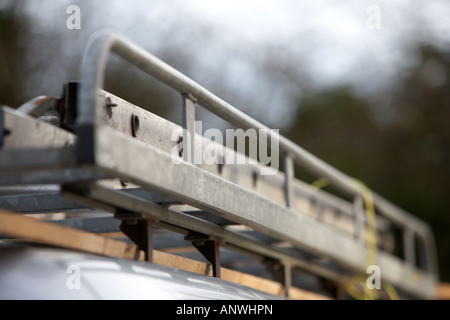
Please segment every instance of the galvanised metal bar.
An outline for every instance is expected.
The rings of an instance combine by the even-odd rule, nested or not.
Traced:
[[[363,200],[361,196],[356,196],[353,202],[354,224],[355,222],[355,236],[358,241],[364,241],[364,235],[363,237],[364,227],[364,222],[363,217],[364,211]]]
[[[183,95],[182,98],[183,103],[182,104],[182,114],[183,136],[183,159],[189,162],[194,163],[194,156],[195,150],[194,146],[195,140],[195,101],[187,95]]]
[[[326,278],[338,282],[345,282],[347,280],[347,275],[339,274],[327,268],[305,260],[294,255],[274,248],[270,245],[238,232],[229,230],[212,222],[187,214],[171,208],[167,208],[125,192],[122,190],[113,190],[94,183],[88,186],[88,197],[95,201],[99,201],[110,204],[135,212],[139,212],[146,219],[156,219],[157,223],[168,223],[174,226],[183,226],[186,230],[190,230],[210,235],[219,239],[223,240],[223,242],[262,256],[276,259],[293,267],[297,267],[309,272],[313,272]],[[65,190],[64,193],[73,195],[72,190]]]
[[[174,156],[156,148],[139,143],[131,143],[132,139],[106,127],[99,127],[97,131],[98,139],[98,147],[96,154],[99,169],[110,175],[122,177],[152,191],[243,225],[270,236],[290,243],[294,246],[320,256],[328,257],[345,268],[356,272],[366,268],[367,245],[355,240],[353,235],[338,230],[333,226],[288,208],[283,204],[277,204],[269,199],[189,163],[184,161],[177,163],[173,161]],[[383,279],[416,295],[429,298],[434,292],[435,277],[426,269],[417,283],[413,281],[414,267],[408,268],[405,262],[389,253],[379,251],[376,264],[383,270]],[[140,208],[133,208],[129,211],[140,212]],[[105,204],[118,199],[111,197]]]
[[[269,139],[278,139],[281,152],[286,152],[292,157],[294,162],[308,170],[319,177],[325,178],[336,188],[353,196],[363,195],[361,187],[350,177],[315,156],[276,132],[269,130],[269,128],[235,108],[180,72],[165,63],[153,55],[118,34],[107,32],[101,32],[91,38],[84,54],[81,69],[81,82],[79,90],[78,111],[77,123],[80,147],[78,153],[80,162],[92,162],[94,158],[94,133],[96,125],[100,123],[100,113],[96,99],[98,90],[104,86],[104,74],[108,53],[113,52],[155,78],[183,94],[192,96],[197,99],[197,103],[223,119],[243,129],[266,130]],[[396,206],[372,191],[373,201],[377,211],[399,225],[406,225],[422,238],[427,239],[433,237],[430,227],[422,221]],[[435,249],[429,247],[431,241],[426,241],[427,252],[431,267],[430,271],[437,274],[436,258],[433,253]]]
[[[285,153],[283,155],[284,160],[285,174],[285,181],[284,187],[285,191],[286,205],[288,207],[293,207],[294,196],[293,195],[294,191],[293,189],[292,182],[294,178],[294,166],[293,161],[291,157]]]

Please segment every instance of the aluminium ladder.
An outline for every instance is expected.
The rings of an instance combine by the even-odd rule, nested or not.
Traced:
[[[212,265],[215,276],[220,277],[221,260],[219,246],[278,262],[283,267],[282,280],[287,292],[291,284],[292,273],[299,269],[342,286],[357,273],[366,271],[371,248],[366,238],[373,226],[366,214],[367,190],[352,179],[264,125],[246,115],[143,49],[117,34],[102,32],[91,38],[83,57],[80,82],[66,84],[61,100],[64,111],[60,126],[47,124],[7,107],[2,107],[0,114],[0,207],[20,212],[76,212],[81,208],[101,209],[113,213],[115,220],[122,221],[121,230],[145,251],[147,260],[152,261],[153,227],[157,226],[184,234]],[[376,255],[373,261],[382,271],[382,281],[391,284],[407,297],[433,298],[438,275],[433,235],[430,226],[369,190],[376,213]],[[245,160],[246,156],[201,136],[195,132],[195,105],[201,106],[241,129],[267,130],[269,139],[278,141],[284,160],[284,171],[273,175],[260,175],[262,163],[228,164],[194,164],[191,152],[180,152],[178,162],[174,161],[173,149],[181,142],[184,151],[204,147],[214,148],[216,155],[237,157]],[[102,89],[107,58],[110,53],[114,53],[178,92],[182,95],[183,127],[179,126],[138,107]],[[295,164],[329,183],[334,189],[348,197],[343,198],[313,187],[295,178]],[[392,232],[393,225],[401,231],[404,256],[399,258],[393,251],[393,243],[398,242]],[[179,141],[173,141],[171,135],[179,129]]]

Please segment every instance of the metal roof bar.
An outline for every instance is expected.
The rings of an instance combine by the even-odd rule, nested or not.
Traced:
[[[243,129],[267,130],[269,139],[275,139],[279,141],[280,151],[285,153],[297,164],[321,178],[325,178],[334,187],[353,196],[361,196],[363,192],[361,188],[352,178],[328,164],[281,135],[227,103],[194,81],[148,52],[120,35],[103,31],[91,37],[83,57],[80,78],[79,97],[77,109],[78,114],[77,121],[78,128],[92,128],[85,133],[79,135],[79,139],[83,142],[83,146],[93,146],[93,135],[96,125],[100,123],[100,109],[97,103],[97,94],[99,89],[103,87],[105,70],[108,54],[113,52],[155,78],[184,95],[195,98],[197,103],[223,119]],[[432,264],[429,271],[437,274],[436,256],[431,245],[433,236],[430,227],[422,221],[396,206],[376,193],[372,191],[373,201],[378,211],[395,223],[401,225],[407,225],[409,229],[423,239],[431,239],[424,242],[429,249],[427,253]]]

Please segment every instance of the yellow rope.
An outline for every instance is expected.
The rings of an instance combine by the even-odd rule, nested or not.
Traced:
[[[316,189],[316,190],[321,189],[328,185],[328,181],[324,178],[320,178],[322,179],[319,179],[315,181],[310,185]]]
[[[367,276],[366,271],[368,266],[376,264],[377,254],[377,229],[375,208],[374,207],[372,193],[370,189],[364,184],[361,181],[354,179],[360,189],[361,189],[364,200],[365,210],[369,227],[368,232],[366,235],[366,240],[368,248],[366,266],[366,270],[350,279],[349,279],[345,285],[346,292],[356,299],[361,300],[374,300],[380,298],[377,290],[369,289],[366,283]],[[394,287],[388,283],[383,283],[382,287],[391,300],[398,300],[399,297]],[[311,184],[316,190],[318,190],[328,185],[328,181],[322,177]],[[361,285],[363,290],[358,289],[357,285]]]

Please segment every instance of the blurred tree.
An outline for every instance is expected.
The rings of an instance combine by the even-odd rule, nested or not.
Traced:
[[[78,79],[83,50],[71,51],[69,59],[63,49],[55,50],[65,43],[64,38],[72,40],[76,43],[81,42],[82,36],[76,37],[73,32],[63,29],[63,32],[45,32],[37,30],[26,10],[27,3],[23,1],[15,1],[0,7],[0,104],[4,104],[14,108],[36,95],[60,95],[64,83]],[[156,81],[152,81],[149,76],[115,57],[111,57],[105,76],[105,89],[122,98],[152,112],[176,122],[181,123],[181,98]],[[83,18],[87,25],[94,16],[87,14]],[[65,9],[64,14],[59,16],[58,19],[66,19]],[[46,83],[45,90],[42,90],[42,82]],[[47,80],[41,79],[43,74]],[[86,3],[85,8],[90,4]]]
[[[450,116],[450,61],[449,54],[429,46],[421,46],[419,50],[421,54],[421,60],[399,84],[395,87],[396,91],[390,93],[394,102],[386,109],[392,113],[389,124],[380,124],[373,111],[375,107],[370,100],[358,97],[350,88],[345,86],[321,91],[311,91],[300,98],[295,124],[284,132],[287,136],[309,151],[346,173],[363,181],[376,191],[401,207],[429,223],[435,232],[441,276],[444,281],[450,281],[450,212],[450,127],[448,123]],[[299,176],[311,180],[299,170]]]
[[[404,80],[397,97],[397,101],[393,107],[395,125],[390,128],[390,150],[400,160],[396,168],[391,164],[389,172],[394,183],[386,185],[386,193],[396,199],[397,203],[425,220],[429,221],[435,233],[440,267],[440,274],[446,282],[450,280],[450,214],[450,127],[448,123],[450,116],[450,53],[428,45],[424,45],[419,48],[421,59],[419,64],[411,70],[410,75]]]
[[[360,177],[365,175],[372,170],[376,171],[379,164],[377,152],[373,145],[377,143],[379,131],[372,120],[368,103],[356,96],[349,87],[340,87],[329,90],[308,93],[301,98],[296,124],[287,131],[286,135],[306,149],[352,176]]]
[[[23,102],[22,95],[23,90],[22,85],[26,75],[23,65],[27,52],[26,48],[20,40],[23,35],[27,32],[29,25],[27,19],[18,19],[18,13],[21,9],[23,2],[14,1],[3,7],[0,11],[0,103],[14,107]]]

